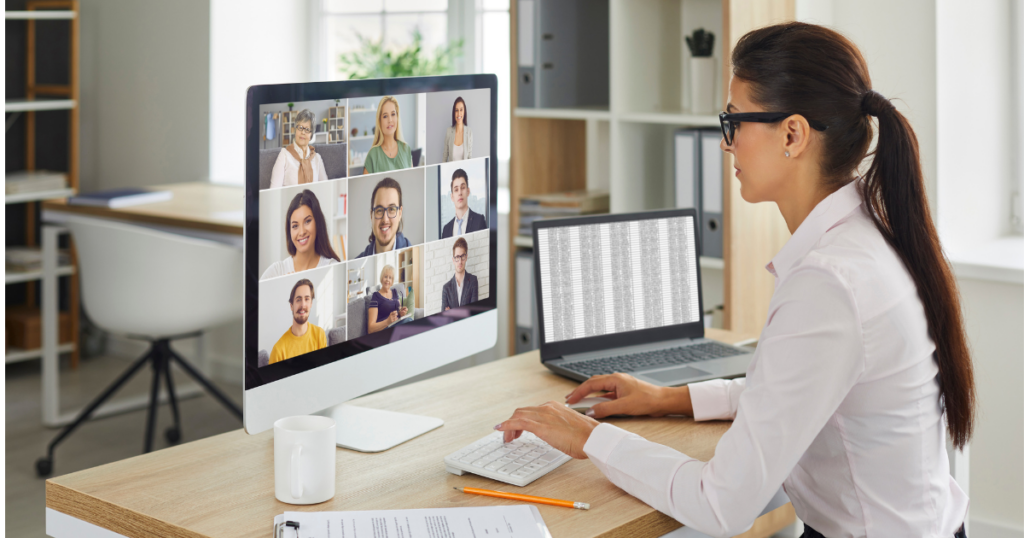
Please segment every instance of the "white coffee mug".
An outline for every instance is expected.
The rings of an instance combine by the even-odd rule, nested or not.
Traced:
[[[274,427],[275,497],[282,502],[292,504],[317,504],[333,498],[335,494],[336,468],[336,426],[333,418],[318,416],[294,416],[276,420]]]

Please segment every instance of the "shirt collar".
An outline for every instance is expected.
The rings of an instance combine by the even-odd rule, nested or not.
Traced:
[[[837,190],[820,202],[816,206],[800,225],[793,235],[766,267],[769,272],[780,279],[820,241],[822,236],[841,220],[862,204],[862,200],[859,189],[860,179],[851,182]]]

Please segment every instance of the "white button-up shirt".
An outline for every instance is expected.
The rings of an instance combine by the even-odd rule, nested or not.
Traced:
[[[583,449],[597,467],[616,485],[683,524],[716,536],[731,536],[747,530],[781,485],[789,496],[800,519],[828,537],[951,537],[964,520],[969,500],[950,475],[945,440],[945,422],[939,402],[938,372],[924,311],[912,279],[894,250],[887,244],[863,208],[856,180],[818,204],[767,268],[777,279],[766,322],[745,379],[711,381],[689,385],[696,420],[732,419],[734,423],[718,443],[714,457],[705,463],[605,423],[594,430]]]

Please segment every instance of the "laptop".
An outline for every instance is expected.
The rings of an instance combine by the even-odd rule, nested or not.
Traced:
[[[753,356],[751,350],[705,338],[696,209],[675,209],[628,214],[615,214],[534,221],[533,229],[535,289],[541,360],[546,367],[563,376],[582,381],[594,375],[623,372],[658,386],[677,386],[708,379],[743,376]]]

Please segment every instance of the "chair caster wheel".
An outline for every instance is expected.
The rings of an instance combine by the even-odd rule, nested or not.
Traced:
[[[50,476],[52,472],[52,466],[53,468],[52,460],[46,457],[42,457],[37,460],[35,464],[36,470],[38,476],[44,478]]]
[[[169,444],[173,445],[178,443],[181,439],[180,429],[172,427],[165,430],[165,438]]]

